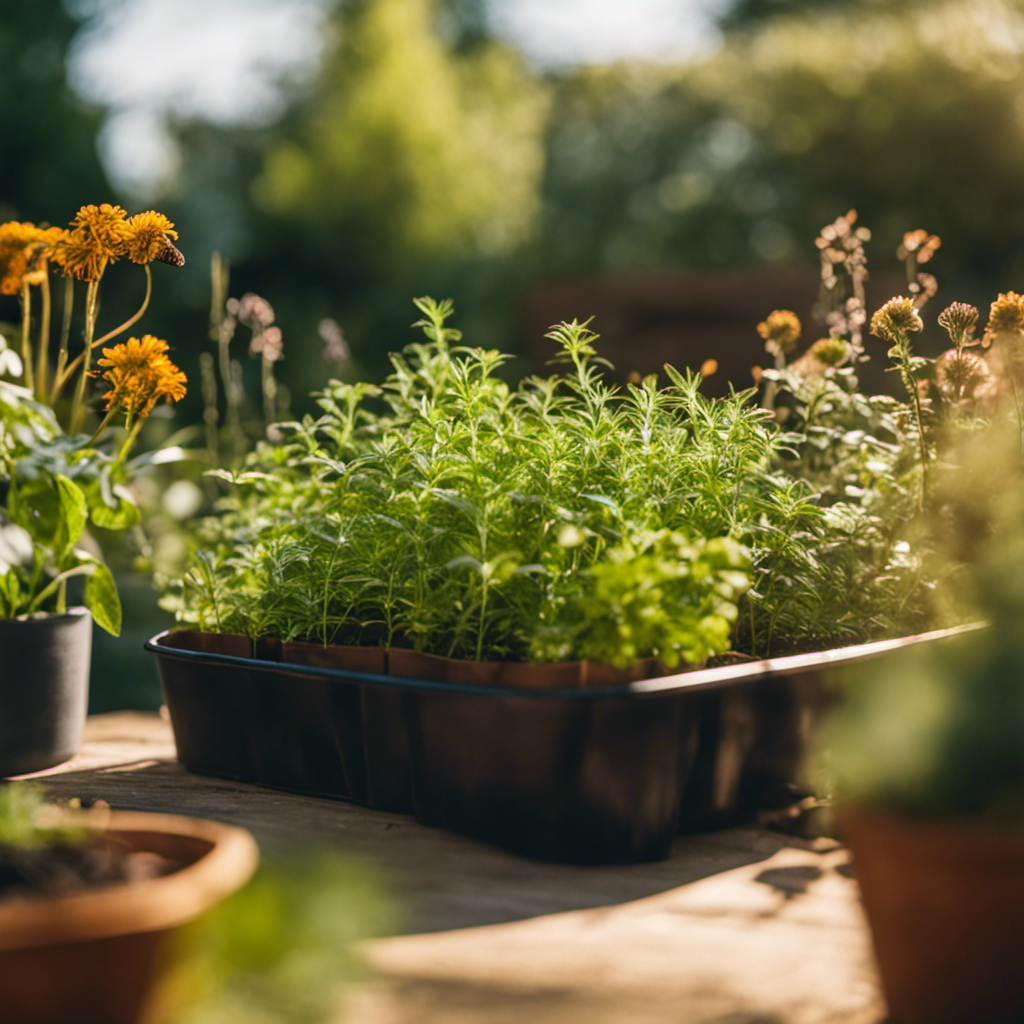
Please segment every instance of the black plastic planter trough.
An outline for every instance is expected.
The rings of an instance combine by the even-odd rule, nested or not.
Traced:
[[[344,670],[281,661],[281,645],[258,645],[254,658],[247,638],[184,631],[160,634],[145,645],[156,657],[181,763],[187,770],[300,793],[347,800],[384,811],[412,813],[423,823],[465,833],[534,857],[582,863],[633,862],[666,858],[676,833],[739,820],[788,793],[798,776],[812,725],[831,697],[825,680],[828,670],[959,633],[954,629],[815,653],[686,672],[612,687],[532,690],[385,675],[387,652],[365,649],[363,659],[377,671]]]

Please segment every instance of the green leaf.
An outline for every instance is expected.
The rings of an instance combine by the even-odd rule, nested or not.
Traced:
[[[109,472],[105,470],[96,481],[92,482],[87,491],[90,517],[97,526],[111,530],[122,530],[134,525],[140,518],[139,510],[132,499],[129,491],[122,485],[114,483]]]
[[[122,611],[114,578],[107,566],[97,562],[93,571],[86,579],[84,590],[84,602],[98,625],[112,635],[119,636],[122,623]]]
[[[17,614],[21,601],[21,582],[15,569],[11,568],[4,574],[0,576],[0,618],[9,618]]]
[[[86,524],[88,511],[85,497],[80,488],[66,476],[59,475],[55,478],[59,496],[60,508],[60,519],[55,544],[55,548],[58,561],[62,560],[74,547],[78,541]]]

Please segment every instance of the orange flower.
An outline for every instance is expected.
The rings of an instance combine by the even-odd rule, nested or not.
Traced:
[[[127,239],[126,211],[121,207],[108,204],[83,206],[70,223],[70,231],[66,232],[56,246],[53,256],[55,262],[63,268],[66,275],[70,274],[81,280],[94,281],[101,277],[107,265],[125,254]]]
[[[985,342],[990,343],[993,338],[1001,334],[1018,334],[1024,331],[1024,296],[1011,291],[1001,295],[991,304],[989,317],[985,333]]]
[[[129,218],[126,223],[125,251],[128,258],[134,262],[142,264],[150,263],[158,259],[171,244],[171,240],[177,239],[178,235],[169,219],[162,214],[152,211],[148,211]]]
[[[904,340],[907,332],[923,330],[923,323],[911,299],[904,297],[893,297],[874,313],[870,323],[870,333],[893,344],[897,344]]]
[[[37,270],[41,262],[52,254],[54,244],[63,232],[57,228],[42,229],[28,222],[12,222],[0,224],[0,294],[17,294],[21,289],[24,276]]]
[[[766,348],[774,354],[790,352],[794,349],[801,333],[801,324],[798,317],[790,310],[775,310],[762,322],[757,325],[758,334],[766,341]]]
[[[146,334],[142,339],[131,337],[125,342],[103,350],[103,358],[98,360],[98,365],[108,367],[101,374],[112,387],[105,397],[107,410],[120,407],[130,418],[148,416],[156,402],[163,398],[168,402],[180,400],[185,394],[186,376],[169,360],[167,342]]]

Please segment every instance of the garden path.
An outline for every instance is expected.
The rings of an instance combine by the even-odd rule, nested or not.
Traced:
[[[365,944],[373,977],[354,992],[342,1024],[842,1024],[881,1024],[884,1014],[846,851],[830,841],[809,842],[753,826],[678,838],[671,858],[656,864],[585,868],[529,861],[459,836],[420,826],[414,820],[338,802],[284,794],[239,783],[190,775],[176,763],[171,727],[157,715],[128,712],[90,717],[82,752],[67,764],[39,775],[53,796],[107,801],[113,808],[188,814],[238,824],[252,830],[266,851],[317,842],[357,853],[378,863],[406,908],[407,934]]]

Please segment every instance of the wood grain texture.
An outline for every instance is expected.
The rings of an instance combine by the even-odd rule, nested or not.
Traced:
[[[376,812],[341,802],[285,794],[230,781],[189,775],[175,761],[171,728],[160,716],[126,712],[89,718],[83,751],[68,764],[36,775],[55,796],[107,801],[112,807],[206,817],[250,828],[266,852],[318,843],[370,859],[380,867],[406,910],[407,934],[368,943],[364,951],[374,976],[351,996],[344,1024],[695,1024],[878,1024],[885,1018],[847,853],[833,844],[813,844],[752,826],[677,838],[672,856],[664,862],[631,866],[579,867],[529,861],[463,837],[420,826],[413,819]]]

